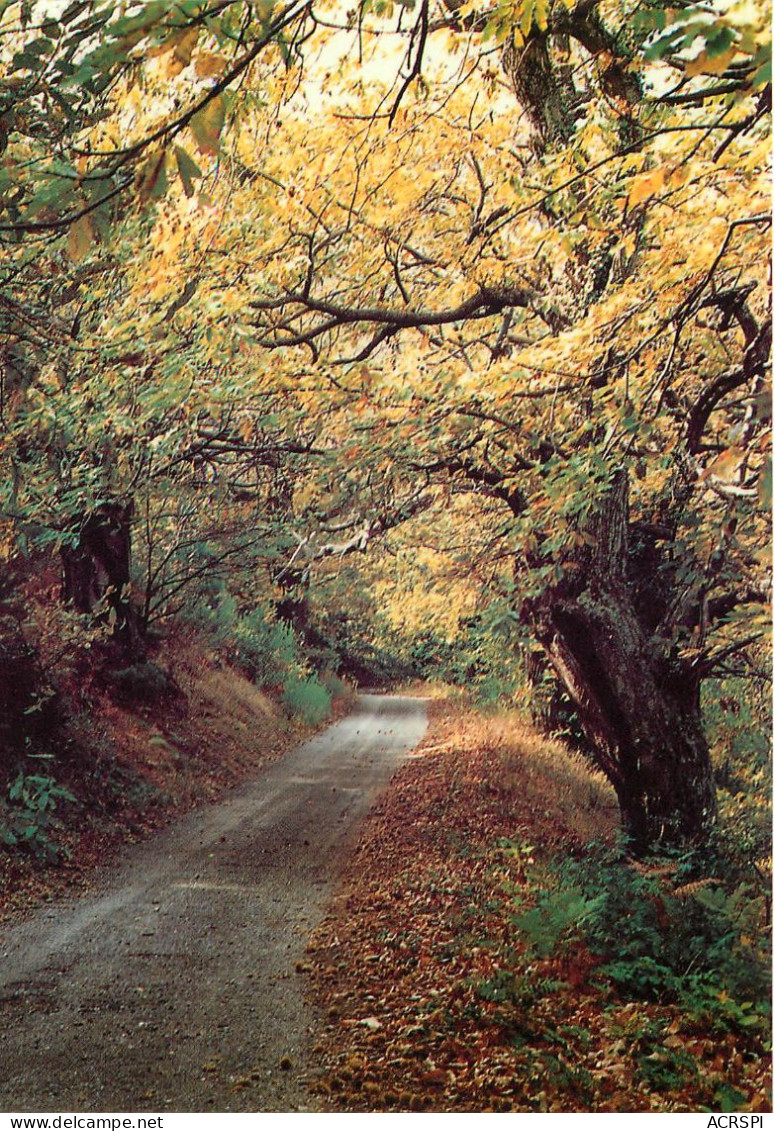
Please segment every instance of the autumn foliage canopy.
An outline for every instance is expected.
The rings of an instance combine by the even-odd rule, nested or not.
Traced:
[[[630,4],[627,0],[365,1],[355,11],[328,0],[99,3],[0,4],[0,336],[0,530],[4,560],[35,552],[61,555],[68,604],[85,615],[100,607],[125,648],[141,654],[149,628],[228,587],[244,607],[272,601],[300,632],[312,633],[313,610],[355,600],[337,588],[339,571],[369,550],[387,619],[460,625],[498,609],[499,646],[554,672],[572,702],[587,751],[616,789],[625,828],[636,845],[702,838],[715,819],[715,796],[701,701],[702,682],[719,675],[759,679],[767,622],[770,391],[769,186],[770,48],[765,4]]]

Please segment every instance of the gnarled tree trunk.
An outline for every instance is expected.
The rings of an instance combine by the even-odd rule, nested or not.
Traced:
[[[535,632],[572,700],[596,761],[616,789],[625,832],[634,851],[701,840],[716,819],[715,792],[708,747],[701,723],[698,680],[690,667],[674,656],[648,623],[637,597],[637,579],[629,549],[627,474],[620,471],[601,500],[586,529],[591,544],[568,564],[571,581],[555,587],[528,610]]]
[[[503,68],[534,132],[534,149],[539,152],[572,139],[583,104],[590,100],[591,94],[576,85],[576,70],[570,49],[573,42],[600,63],[596,81],[605,97],[617,103],[623,138],[631,145],[638,131],[628,112],[643,96],[637,75],[628,66],[631,56],[622,36],[607,27],[601,14],[599,0],[580,0],[573,5],[554,5],[543,29],[534,22],[521,46],[516,46],[513,38],[505,44],[502,57]]]

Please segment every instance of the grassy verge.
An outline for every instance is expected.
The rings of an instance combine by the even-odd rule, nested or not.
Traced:
[[[530,909],[547,897],[543,884],[569,861],[585,861],[590,842],[615,843],[615,801],[605,783],[557,747],[537,738],[511,716],[481,717],[435,702],[430,732],[421,750],[400,770],[389,793],[370,815],[335,907],[311,940],[308,967],[311,994],[327,1020],[319,1052],[326,1067],[315,1086],[332,1107],[347,1111],[640,1111],[769,1110],[766,1033],[745,1014],[707,1016],[666,994],[632,993],[610,976],[598,947],[581,932],[552,924],[560,945],[541,945],[540,930],[527,930]],[[549,917],[581,920],[592,902],[581,891],[570,889],[537,916],[542,929]],[[650,889],[642,895],[642,907],[652,908]]]

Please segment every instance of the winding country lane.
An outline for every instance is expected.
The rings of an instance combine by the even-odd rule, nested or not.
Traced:
[[[320,918],[356,826],[403,756],[422,738],[427,720],[422,700],[364,694],[354,713],[275,763],[248,787],[239,789],[216,806],[197,811],[144,844],[128,851],[123,864],[102,876],[98,895],[46,905],[29,920],[0,934],[0,1111],[310,1111],[304,1078],[313,1062],[314,1020],[302,996],[295,965],[303,954],[308,931]]]

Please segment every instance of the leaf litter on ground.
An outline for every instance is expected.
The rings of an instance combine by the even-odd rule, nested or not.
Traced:
[[[618,819],[614,796],[602,779],[559,745],[537,737],[512,715],[483,716],[437,701],[431,705],[431,726],[419,754],[406,762],[367,819],[334,907],[313,934],[303,971],[312,1000],[326,1019],[318,1053],[324,1067],[313,1086],[332,1108],[347,1111],[640,1111],[769,1110],[768,1061],[761,1039],[703,1029],[673,1005],[623,1000],[610,985],[593,977],[599,960],[580,942],[573,950],[537,960],[514,924],[516,902],[531,897],[541,864],[560,854],[579,854],[590,841],[615,841]]]

